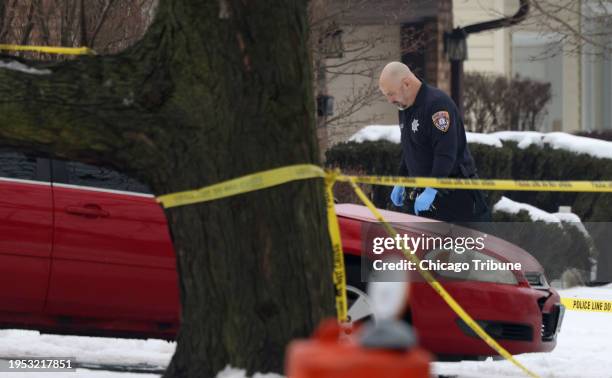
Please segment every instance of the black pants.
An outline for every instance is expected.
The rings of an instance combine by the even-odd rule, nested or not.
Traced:
[[[478,190],[451,190],[439,189],[430,211],[419,212],[419,216],[425,217],[448,222],[460,223],[469,222],[487,222],[491,220],[491,213],[489,207],[486,202],[486,198],[483,192]],[[406,204],[410,213],[414,214],[414,201],[408,200]],[[416,198],[417,193],[414,193],[413,198]],[[416,191],[420,193],[421,189]]]

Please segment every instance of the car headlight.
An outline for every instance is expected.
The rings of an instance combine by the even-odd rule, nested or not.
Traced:
[[[549,288],[549,285],[543,273],[537,272],[525,272],[525,277],[528,282],[530,286],[536,289],[541,289],[545,290]]]
[[[429,252],[425,255],[424,260],[429,260],[433,263],[439,263],[429,265],[435,267],[444,267],[444,269],[439,268],[433,270],[442,277],[460,280],[464,280],[497,283],[517,285],[518,283],[515,275],[511,270],[501,269],[480,269],[484,266],[491,265],[503,265],[501,261],[493,257],[474,250],[469,250],[462,253],[457,253],[451,250],[437,249]],[[461,269],[452,269],[454,266]],[[489,262],[496,264],[487,264]]]

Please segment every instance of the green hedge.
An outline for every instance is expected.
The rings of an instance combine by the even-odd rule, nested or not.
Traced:
[[[401,154],[400,145],[386,141],[360,143],[352,142],[339,144],[330,149],[326,153],[326,161],[328,166],[333,167],[338,167],[345,171],[362,171],[367,174],[372,175],[397,175]],[[391,187],[383,186],[372,186],[372,199],[377,207],[391,209],[391,204],[389,198]],[[336,189],[334,193],[339,202],[353,202],[353,196],[345,196]]]
[[[563,150],[557,150],[547,147],[531,146],[522,150],[513,142],[505,142],[501,148],[481,144],[471,143],[469,147],[476,162],[479,176],[483,178],[534,180],[612,180],[612,159],[600,159],[584,154],[576,154]],[[612,221],[612,193],[580,193],[508,191],[488,191],[489,203],[495,203],[503,195],[516,201],[528,203],[550,212],[556,212],[560,205],[571,206],[573,212],[580,216],[583,222],[596,221]],[[377,175],[397,175],[401,153],[399,144],[384,141],[360,143],[350,142],[336,145],[327,152],[327,164],[343,169],[358,170]],[[373,190],[376,205],[383,208],[389,208],[388,195],[390,188],[377,186]]]
[[[525,149],[518,148],[515,143],[506,143],[513,151],[512,177],[516,179],[547,180],[612,180],[612,160],[595,158],[585,154],[577,154],[563,150],[556,150],[549,147],[531,146]],[[550,212],[556,212],[560,205],[571,206],[573,212],[579,215],[584,222],[597,221],[612,221],[612,194],[607,193],[545,192],[514,192],[503,194],[516,201],[529,203],[537,207]]]
[[[590,272],[590,258],[596,257],[598,253],[593,241],[590,237],[586,237],[578,228],[573,225],[563,222],[561,224],[538,221],[533,222],[525,209],[516,214],[510,214],[503,212],[493,212],[493,230],[483,230],[519,246],[527,251],[538,260],[545,270],[546,276],[549,280],[560,278],[563,272],[572,268],[577,269],[580,273],[583,281],[588,281]],[[509,222],[512,226],[496,226],[501,222]]]
[[[521,150],[514,142],[506,142],[501,148],[480,144],[470,144],[469,147],[476,162],[479,176],[485,178],[536,180],[612,180],[612,160],[595,158],[585,154],[578,155],[565,150],[555,150],[548,147],[531,146]],[[567,224],[563,227],[542,222],[532,222],[526,212],[513,215],[498,212],[493,215],[495,222],[517,222],[517,226],[499,236],[524,248],[537,258],[544,267],[549,278],[558,278],[565,269],[577,268],[587,280],[590,263],[589,258],[598,254],[594,245],[601,246],[596,235],[592,233],[593,240],[587,238],[573,226]],[[612,221],[612,194],[499,191],[489,191],[487,197],[492,205],[503,195],[516,201],[528,203],[550,212],[557,212],[559,205],[568,205],[585,222]],[[401,152],[398,144],[385,141],[360,143],[350,142],[337,145],[327,152],[327,164],[344,170],[359,171],[375,175],[397,175]],[[392,208],[389,199],[390,187],[374,186],[372,191],[375,204],[382,208]],[[344,202],[345,198],[339,198],[339,202]]]
[[[400,144],[385,141],[359,143],[353,142],[341,143],[328,150],[326,154],[327,166],[338,167],[344,170],[363,171],[372,175],[397,175],[401,153]],[[469,147],[476,162],[479,176],[485,178],[512,178],[512,150],[508,148],[498,148],[481,144],[471,144]],[[374,203],[381,208],[392,209],[389,199],[391,187],[375,186],[372,190]],[[501,199],[501,192],[488,192],[488,200],[491,205]],[[345,198],[338,198],[341,202]]]

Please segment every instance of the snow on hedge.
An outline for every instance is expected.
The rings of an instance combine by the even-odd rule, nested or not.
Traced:
[[[495,147],[502,147],[503,145],[500,139],[489,134],[466,132],[466,138],[468,143],[475,143],[489,145]]]
[[[350,137],[349,141],[360,143],[368,141],[376,141],[385,140],[394,143],[400,143],[401,134],[398,125],[371,125],[365,127]],[[493,137],[489,135],[485,134],[466,132],[468,143],[477,143],[489,145],[496,147],[502,147],[502,143],[499,138]]]
[[[493,210],[495,212],[503,212],[511,214],[518,214],[521,210],[525,210],[533,221],[543,221],[547,223],[559,223],[562,221],[554,215],[529,204],[517,202],[510,199],[506,197],[502,196],[502,198],[494,205]]]
[[[547,145],[554,149],[560,149],[570,151],[579,154],[583,153],[594,157],[612,159],[612,142],[591,138],[573,135],[561,132],[542,133],[538,132],[526,132],[503,131],[490,134],[490,135],[496,137],[503,141],[508,141],[510,140],[518,142],[518,148],[526,148],[532,145],[536,145],[540,146]]]
[[[8,69],[25,73],[37,75],[47,75],[52,73],[49,69],[37,69],[26,65],[17,61],[10,61],[6,62],[4,61],[0,61],[0,68]]]
[[[514,201],[504,196],[493,206],[493,212],[503,212],[513,214],[517,214],[522,210],[526,210],[532,221],[543,221],[547,223],[556,223],[562,226],[562,222],[573,225],[586,236],[589,237],[588,231],[586,229],[579,216],[573,213],[565,212],[550,213],[529,204]]]
[[[400,143],[400,130],[398,125],[371,125],[363,128],[349,138],[349,141],[353,141],[359,143],[370,141],[376,141],[385,140],[394,143]]]
[[[520,132],[516,131],[502,131],[488,134],[467,132],[466,134],[468,143],[476,143],[488,145],[496,147],[502,147],[504,141],[512,141],[518,143],[518,147],[523,149],[533,145],[542,146],[547,145],[554,149],[560,149],[570,151],[577,154],[583,153],[598,158],[603,158],[612,159],[612,142],[592,138],[577,136],[561,132],[544,133],[531,131]],[[395,143],[400,143],[400,130],[398,125],[371,125],[363,128],[349,138],[349,141],[359,142],[385,140]]]

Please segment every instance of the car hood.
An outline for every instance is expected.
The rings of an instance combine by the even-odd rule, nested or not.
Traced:
[[[514,263],[521,263],[522,270],[526,272],[544,272],[540,263],[530,254],[522,248],[503,239],[475,230],[439,221],[399,212],[378,209],[385,220],[394,226],[398,232],[407,231],[414,233],[424,233],[428,235],[475,237],[485,237],[485,247],[484,251],[488,254],[501,260]],[[351,204],[337,204],[335,207],[338,216],[353,219],[364,222],[380,223],[366,206]]]

